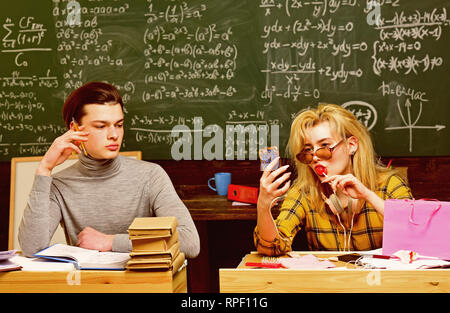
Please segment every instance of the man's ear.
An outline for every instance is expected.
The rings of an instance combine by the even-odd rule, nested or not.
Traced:
[[[347,139],[347,143],[348,151],[350,155],[354,155],[358,149],[359,148],[359,144],[358,140],[355,136],[351,136]]]

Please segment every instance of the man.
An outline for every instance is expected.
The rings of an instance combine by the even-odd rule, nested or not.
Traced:
[[[195,258],[199,253],[200,246],[198,234],[189,212],[178,196],[168,176],[162,168],[156,164],[120,156],[119,153],[124,134],[124,119],[122,99],[115,87],[105,83],[93,82],[84,85],[73,92],[64,103],[63,115],[68,131],[54,140],[40,163],[19,230],[19,241],[24,255],[29,256],[47,247],[59,223],[63,224],[68,244],[101,251],[129,252],[132,246],[126,231],[135,217],[156,216],[176,216],[178,223],[180,250],[189,258]],[[70,167],[52,176],[53,168],[62,163],[74,152],[79,153],[79,161]]]

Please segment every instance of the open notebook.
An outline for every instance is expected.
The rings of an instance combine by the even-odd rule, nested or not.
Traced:
[[[129,253],[110,252],[102,252],[95,250],[91,250],[63,244],[55,244],[34,254],[35,257],[43,258],[60,261],[73,263],[77,269],[123,270],[130,258]]]

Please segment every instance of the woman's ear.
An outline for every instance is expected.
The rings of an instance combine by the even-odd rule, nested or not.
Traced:
[[[347,140],[347,145],[348,151],[350,155],[354,155],[358,149],[359,145],[358,140],[355,136],[350,136]]]

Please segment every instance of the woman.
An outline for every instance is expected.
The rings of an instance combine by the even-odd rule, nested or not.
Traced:
[[[119,153],[124,134],[124,119],[122,99],[115,87],[105,83],[93,82],[84,85],[73,92],[64,103],[63,112],[64,121],[69,130],[54,141],[39,164],[34,182],[19,230],[19,241],[24,254],[29,256],[47,247],[59,223],[63,225],[68,243],[85,248],[106,251],[129,252],[132,246],[127,231],[129,226],[135,217],[158,216],[176,216],[178,223],[180,249],[189,259],[199,254],[199,236],[189,212],[176,193],[170,179],[162,168],[156,164],[120,156]],[[68,168],[52,175],[54,167],[64,162],[74,151],[79,154],[79,161]]]
[[[260,253],[268,255],[281,255],[291,250],[292,240],[300,229],[304,227],[310,250],[368,250],[381,248],[384,207],[384,200],[391,198],[412,198],[410,190],[404,180],[393,171],[377,164],[369,132],[350,112],[338,105],[319,105],[317,109],[309,109],[301,112],[292,123],[288,149],[292,159],[295,163],[298,175],[291,189],[286,165],[271,172],[278,159],[274,160],[263,173],[260,182],[260,192],[257,205],[257,225],[254,232],[255,245]],[[274,203],[287,192],[276,221],[272,219],[271,209]]]

